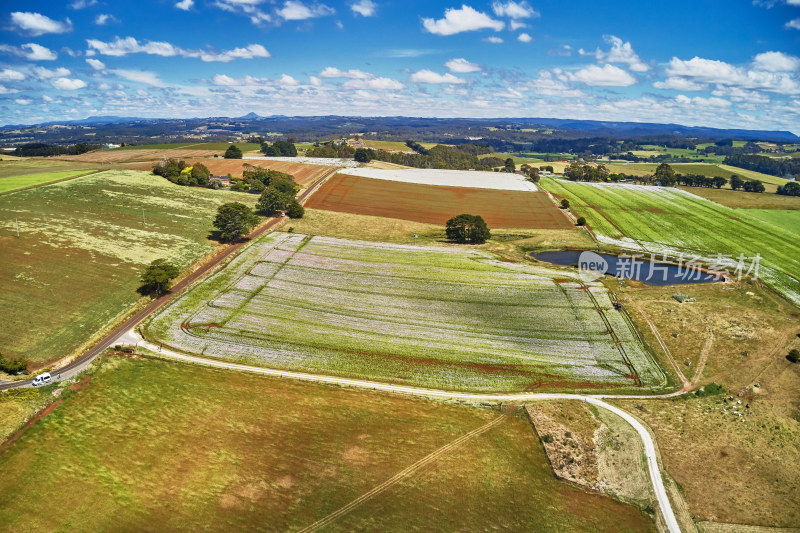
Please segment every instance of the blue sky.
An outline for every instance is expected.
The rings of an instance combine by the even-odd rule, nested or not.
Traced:
[[[577,0],[420,2],[391,0],[352,0],[348,2],[293,0],[169,0],[114,2],[109,0],[3,1],[0,24],[0,124],[78,119],[93,115],[157,117],[239,116],[252,111],[262,115],[392,115],[458,117],[548,117],[680,123],[688,125],[790,130],[800,135],[800,0],[683,0],[663,2]]]

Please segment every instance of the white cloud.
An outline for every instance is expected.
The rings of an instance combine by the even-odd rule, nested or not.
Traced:
[[[10,89],[2,85],[0,85],[0,95],[5,94],[12,94],[21,92],[15,89]]]
[[[770,101],[770,97],[759,91],[742,89],[737,87],[717,86],[712,95],[719,97],[726,97],[736,102],[755,104],[768,104]]]
[[[163,86],[163,82],[158,77],[156,73],[146,71],[134,70],[117,69],[112,72],[126,80],[156,86]]]
[[[31,36],[36,36],[48,33],[64,33],[72,30],[72,24],[68,17],[65,22],[60,22],[38,13],[30,12],[12,12],[11,17],[12,23],[22,30],[28,32]]]
[[[764,70],[772,72],[788,72],[800,70],[800,58],[777,51],[771,51],[756,55],[753,61],[753,68],[757,70]]]
[[[658,89],[682,91],[697,91],[704,90],[708,88],[707,84],[696,82],[685,78],[677,77],[670,77],[666,80],[653,83],[653,86]]]
[[[240,84],[238,81],[226,75],[218,74],[214,76],[212,81],[214,85],[223,86],[236,86]]]
[[[380,77],[377,77],[369,79],[353,79],[346,82],[342,85],[344,88],[351,89],[361,89],[385,91],[390,91],[403,89],[405,86],[399,81],[390,78]]]
[[[429,18],[423,18],[423,27],[429,32],[438,35],[451,35],[467,31],[472,31],[486,29],[491,29],[498,32],[504,28],[504,22],[493,19],[485,13],[480,12],[465,4],[459,9],[453,8],[449,8],[445,10],[444,18],[436,20]]]
[[[70,5],[71,8],[77,10],[96,5],[98,2],[98,0],[74,0]]]
[[[583,49],[579,50],[580,55],[584,56],[589,55],[595,57],[598,62],[607,63],[625,63],[629,65],[630,70],[637,72],[645,72],[649,70],[649,66],[640,59],[631,46],[630,42],[623,42],[622,39],[612,35],[604,36],[604,40],[611,45],[611,49],[607,52],[603,51],[598,47],[595,52],[585,52]]]
[[[314,76],[309,76],[309,82],[312,86],[316,87],[320,87],[322,85],[322,81],[318,77]]]
[[[283,73],[281,77],[278,81],[279,84],[283,86],[296,86],[300,85],[299,81],[291,76]]]
[[[789,95],[800,94],[800,82],[787,72],[771,72],[767,70],[750,70],[736,67],[722,61],[694,57],[690,60],[683,60],[673,57],[666,69],[668,76],[675,77],[679,76],[700,83],[712,83],[729,86],[734,86],[746,89],[759,89]],[[767,63],[774,69],[779,63],[785,63],[787,58],[792,57],[780,58],[769,56],[756,63],[762,67]]]
[[[522,42],[527,43],[532,41],[532,37],[527,33],[522,33],[518,36],[518,40]]]
[[[113,15],[107,14],[100,14],[96,16],[94,21],[96,25],[104,25],[110,22],[116,22],[117,20]]]
[[[361,79],[366,79],[375,77],[372,74],[355,69],[350,69],[347,71],[341,71],[340,69],[333,67],[327,67],[322,71],[320,72],[319,76],[323,78],[338,78]]]
[[[675,97],[675,101],[680,105],[685,106],[692,106],[705,109],[708,108],[727,108],[732,106],[731,102],[720,98],[712,97],[709,98],[697,97],[690,98],[684,95],[679,95]]]
[[[370,17],[375,15],[377,11],[377,5],[371,0],[358,0],[360,1],[350,4],[351,10],[355,13],[365,17]]]
[[[444,64],[451,72],[460,73],[467,73],[478,72],[483,69],[478,65],[470,62],[463,58],[453,58],[448,61]]]
[[[543,70],[539,72],[539,77],[528,84],[530,88],[534,91],[536,95],[547,96],[551,96],[565,98],[584,98],[588,95],[582,91],[572,88],[563,82],[553,78],[552,74],[548,71]]]
[[[494,36],[492,36],[482,39],[484,41],[493,44],[500,44],[504,42],[502,38]]]
[[[105,69],[105,64],[101,61],[96,59],[88,58],[87,57],[86,61],[93,69],[97,70],[101,70]]]
[[[32,103],[32,100],[28,99],[20,98],[15,100],[15,102],[19,105],[28,105]]]
[[[568,80],[581,82],[591,86],[612,86],[623,87],[633,85],[637,80],[630,74],[624,70],[609,64],[607,64],[602,67],[595,65],[591,65],[580,70],[574,73],[566,73]]]
[[[257,6],[263,0],[216,0],[213,5],[226,11],[246,15],[254,25],[262,25],[271,21],[272,17],[268,14],[261,11]]]
[[[800,18],[795,18],[795,19],[788,21],[785,25],[786,28],[796,29],[800,30]]]
[[[2,44],[0,44],[0,52],[10,53],[31,60],[55,60],[58,56],[58,54],[47,48],[34,43],[26,43],[18,47]]]
[[[510,1],[505,3],[499,2],[495,2],[491,5],[496,16],[505,16],[513,19],[539,17],[539,13],[535,10],[525,1],[519,2]]]
[[[192,8],[194,4],[194,0],[181,0],[174,5],[177,9],[189,11]]]
[[[27,77],[21,72],[11,69],[5,69],[0,72],[0,82],[22,81]]]
[[[466,83],[466,80],[457,77],[449,73],[439,74],[430,70],[424,69],[411,74],[411,81],[416,83],[437,84],[459,84]]]
[[[281,9],[276,10],[276,13],[285,20],[303,20],[335,14],[335,9],[323,4],[315,4],[309,7],[300,1],[296,0],[287,0]]]
[[[186,50],[163,41],[149,41],[141,43],[132,37],[121,38],[117,36],[113,42],[105,42],[94,39],[88,39],[87,43],[91,51],[95,51],[100,54],[119,57],[135,53],[142,53],[167,57],[178,56],[194,58],[199,58],[205,62],[229,62],[236,59],[269,58],[271,54],[260,44],[251,44],[244,48],[236,48],[232,50],[217,52],[194,50]]]
[[[511,31],[515,31],[518,29],[524,28],[528,26],[529,25],[525,23],[515,19],[512,19],[509,23],[509,28]]]
[[[65,77],[71,74],[70,70],[63,67],[59,67],[51,70],[43,67],[34,67],[32,70],[35,75],[40,79],[61,78]]]
[[[73,79],[62,77],[56,79],[51,82],[51,85],[55,88],[61,90],[70,90],[68,91],[77,90],[86,87],[87,85],[85,82],[79,79]]]

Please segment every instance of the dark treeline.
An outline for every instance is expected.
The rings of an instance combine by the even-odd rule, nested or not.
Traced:
[[[306,151],[306,157],[333,158],[353,158],[356,152],[356,149],[344,142],[331,141],[323,144],[316,143],[314,147]]]
[[[428,150],[426,154],[415,153],[389,152],[383,150],[365,149],[359,149],[355,151],[354,157],[356,161],[365,162],[376,160],[418,168],[466,170],[472,169],[479,170],[489,170],[493,168],[478,158],[477,153],[486,153],[487,148],[474,145],[444,146],[439,144]]]
[[[29,143],[17,147],[13,152],[15,156],[24,157],[67,155],[79,155],[90,151],[99,149],[101,145],[94,145],[86,143],[82,143],[66,146],[60,146],[41,143]]]
[[[297,157],[297,150],[292,139],[286,141],[280,140],[270,144],[264,141],[260,137],[256,139],[261,140],[261,152],[267,156],[288,157]]]
[[[800,179],[800,159],[788,158],[790,159],[777,159],[765,156],[755,155],[746,155],[743,154],[727,156],[722,163],[729,165],[738,167],[780,177]]]

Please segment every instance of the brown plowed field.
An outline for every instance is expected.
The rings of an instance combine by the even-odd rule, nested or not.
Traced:
[[[168,150],[160,149],[133,149],[129,150],[104,150],[96,151],[74,156],[59,156],[55,159],[74,161],[97,163],[116,163],[140,161],[153,161],[168,157],[178,159],[194,158],[199,157],[210,156],[223,153],[218,150],[196,149],[172,149]]]
[[[476,214],[482,216],[490,228],[551,229],[568,229],[574,227],[543,192],[510,191],[424,185],[356,177],[339,174],[327,181],[305,204],[309,208],[392,218],[444,225],[449,218],[462,213]]]
[[[297,183],[306,188],[334,167],[279,161],[252,160],[214,158],[203,158],[201,159],[185,159],[187,164],[192,165],[202,163],[210,170],[213,175],[226,175],[230,174],[234,177],[241,178],[244,164],[275,170],[293,175]],[[127,163],[120,166],[128,169],[139,170],[152,170],[155,161]]]

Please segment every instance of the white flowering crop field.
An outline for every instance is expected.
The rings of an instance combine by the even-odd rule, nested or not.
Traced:
[[[557,270],[500,261],[487,252],[459,247],[431,247],[365,242],[295,234],[269,234],[233,260],[231,264],[166,307],[146,325],[145,334],[153,340],[182,351],[265,366],[457,390],[492,391],[593,388],[624,389],[658,388],[666,379],[623,316],[613,309],[607,290],[599,284],[587,286]]]

